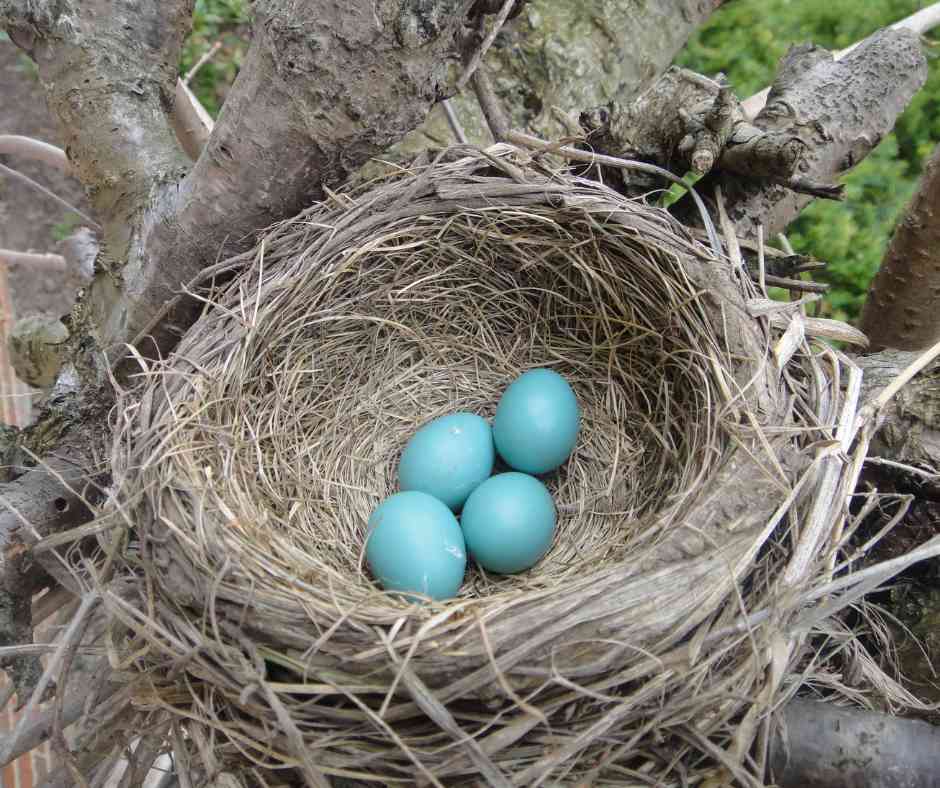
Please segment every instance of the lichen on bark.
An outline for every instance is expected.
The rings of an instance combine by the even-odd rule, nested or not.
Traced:
[[[497,37],[485,60],[497,93],[508,110],[512,126],[553,140],[568,131],[552,109],[556,106],[575,120],[579,110],[611,101],[630,102],[660,75],[696,28],[720,5],[720,0],[628,0],[531,0]],[[438,106],[419,129],[408,135],[390,154],[403,159],[454,141],[443,112]],[[482,146],[493,142],[471,91],[467,91],[451,100],[469,141]]]

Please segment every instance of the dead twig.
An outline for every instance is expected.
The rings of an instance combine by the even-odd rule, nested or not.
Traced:
[[[478,69],[486,53],[495,40],[509,16],[517,0],[505,0],[498,13],[491,29],[482,43],[472,54],[463,73],[456,83],[456,92],[462,91]]]
[[[445,98],[441,103],[447,120],[452,132],[457,140],[461,144],[468,144],[468,139],[450,100]]]
[[[0,748],[0,765],[6,765],[15,757],[21,739],[28,728],[35,708],[44,698],[54,675],[61,667],[70,646],[84,632],[85,620],[100,600],[97,592],[92,591],[85,596],[79,609],[69,625],[27,703],[21,712],[21,716],[14,730],[2,740],[2,748]]]
[[[99,230],[101,229],[101,225],[82,211],[49,189],[22,173],[1,163],[0,166],[0,172],[8,176],[21,181],[56,202],[63,207],[79,216],[91,226]]]
[[[27,136],[0,134],[0,155],[14,155],[41,161],[67,174],[72,174],[71,167],[66,154],[61,148]]]
[[[182,79],[182,83],[188,87],[191,81],[202,67],[218,52],[222,45],[221,41],[215,41],[212,45],[206,52],[204,52]]]

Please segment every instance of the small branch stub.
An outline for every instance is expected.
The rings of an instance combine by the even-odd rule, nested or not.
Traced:
[[[891,129],[897,118],[927,77],[926,60],[918,37],[908,30],[886,30],[875,33],[842,60],[835,60],[827,50],[810,45],[794,46],[782,60],[766,106],[752,124],[776,142],[784,168],[767,177],[741,177],[734,169],[757,168],[756,161],[774,161],[766,155],[707,177],[698,185],[704,194],[710,194],[712,185],[719,184],[726,198],[728,212],[739,236],[754,238],[759,224],[771,235],[783,230],[813,198],[842,199],[842,188],[834,183],[839,176],[860,162]],[[682,221],[695,222],[695,215],[687,201],[681,200],[672,209]]]
[[[745,118],[735,95],[722,77],[715,81],[681,68],[673,68],[666,72],[656,85],[629,107],[622,107],[615,103],[583,111],[580,118],[588,149],[598,153],[654,163],[681,176],[689,172],[700,175],[721,171],[752,179],[761,179],[798,191],[808,191],[814,195],[838,199],[839,187],[811,183],[797,175],[807,146],[794,129],[762,129]],[[613,176],[610,182],[633,197],[664,185],[646,177],[604,172]]]
[[[10,355],[12,364],[19,378],[30,385],[42,389],[51,388],[65,360],[66,343],[69,338],[69,332],[65,325],[59,320],[37,315],[31,315],[17,320],[10,333]]]

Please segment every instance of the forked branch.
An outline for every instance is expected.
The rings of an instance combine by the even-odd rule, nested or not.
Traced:
[[[867,156],[888,132],[926,78],[926,61],[918,36],[908,30],[885,30],[874,34],[839,62],[827,51],[811,45],[793,47],[782,61],[766,106],[753,123],[765,133],[788,133],[799,139],[804,148],[795,173],[800,180],[817,184],[831,183]],[[720,186],[739,235],[754,238],[759,223],[769,235],[778,232],[794,220],[814,196],[765,179],[741,177],[739,173],[719,173],[702,181],[700,190],[707,195],[715,184]],[[683,220],[695,221],[691,205],[677,205],[677,212]]]
[[[145,352],[166,351],[193,317],[193,303],[185,301],[154,324],[164,305],[206,265],[251,246],[255,231],[295,214],[323,195],[322,187],[341,184],[356,169],[420,123],[433,103],[447,94],[446,66],[457,59],[456,33],[472,1],[409,2],[377,6],[368,0],[345,3],[324,12],[322,4],[312,0],[290,3],[261,0],[254,5],[254,33],[245,61],[227,98],[225,108],[193,170],[154,212],[145,224],[145,260],[127,279],[126,319],[120,331],[107,331],[108,348],[150,332],[154,343],[145,345]]]

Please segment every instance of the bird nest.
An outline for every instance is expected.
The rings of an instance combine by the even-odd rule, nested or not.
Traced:
[[[206,309],[168,361],[145,368],[140,386],[120,409],[111,513],[130,525],[115,567],[127,590],[102,592],[121,634],[113,639],[135,681],[135,708],[172,724],[177,763],[206,781],[225,773],[247,785],[291,782],[456,785],[673,784],[721,772],[749,785],[760,783],[770,714],[807,630],[797,624],[805,602],[830,582],[858,469],[858,453],[848,455],[858,385],[843,355],[807,338],[798,305],[771,305],[742,268],[656,207],[623,198],[597,182],[545,168],[517,150],[501,147],[427,165],[329,198],[266,233],[229,282],[203,293]],[[456,599],[421,602],[381,591],[364,566],[364,544],[370,511],[396,488],[396,462],[407,439],[424,423],[446,413],[469,410],[490,419],[507,383],[534,366],[556,369],[572,384],[583,410],[581,438],[568,462],[546,480],[558,508],[557,536],[548,554],[531,571],[497,576],[471,565]],[[791,320],[784,339],[766,315]]]

